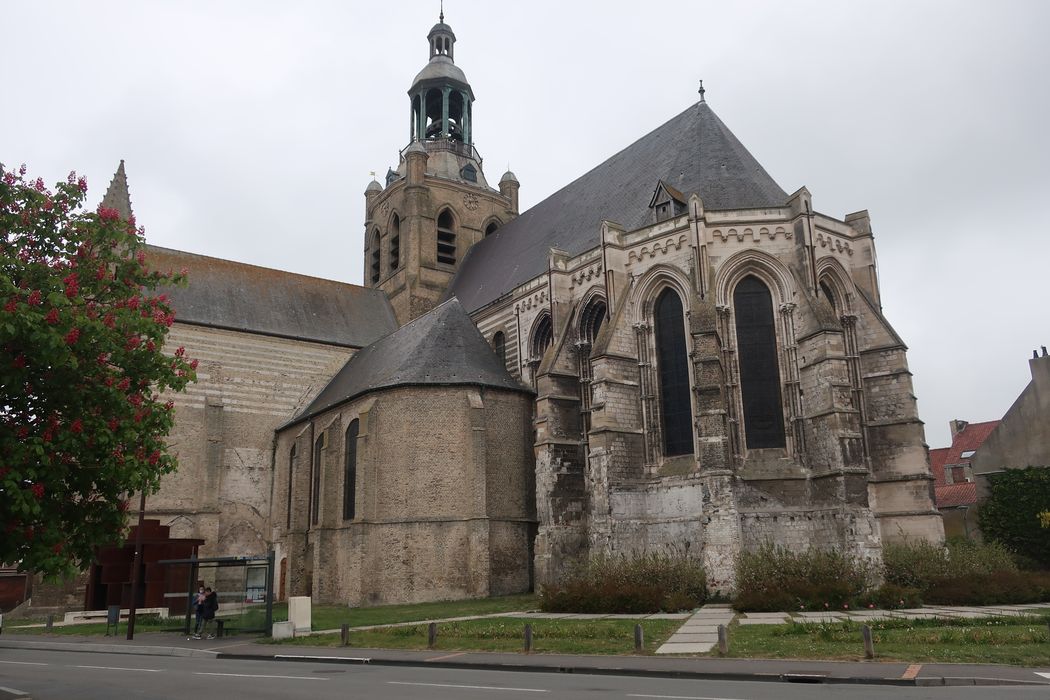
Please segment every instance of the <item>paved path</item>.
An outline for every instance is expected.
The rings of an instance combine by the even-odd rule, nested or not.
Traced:
[[[718,641],[718,625],[727,625],[733,620],[735,613],[728,605],[720,604],[703,605],[698,611],[686,620],[682,627],[657,649],[656,654],[690,654],[709,652]]]

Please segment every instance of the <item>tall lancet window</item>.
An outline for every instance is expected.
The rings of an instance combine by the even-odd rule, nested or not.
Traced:
[[[753,449],[785,447],[785,434],[772,296],[767,286],[755,276],[747,276],[735,288],[733,303],[735,316],[746,446]]]
[[[690,387],[683,307],[678,293],[666,288],[657,299],[654,309],[655,334],[659,376],[660,400],[664,447],[664,454],[670,456],[693,453]]]
[[[345,436],[343,507],[343,520],[354,520],[356,512],[356,487],[357,465],[357,442],[359,434],[359,419],[354,419],[347,428]]]

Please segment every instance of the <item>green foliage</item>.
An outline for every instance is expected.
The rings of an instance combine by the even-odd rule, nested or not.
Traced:
[[[989,475],[988,480],[990,492],[988,498],[981,504],[978,514],[978,521],[982,532],[986,538],[1001,542],[1013,551],[1022,553],[1039,561],[1043,567],[1050,568],[1050,538],[1044,530],[1040,514],[1050,511],[1050,467],[1030,467],[1026,469],[1009,469],[997,474]]]
[[[839,609],[853,607],[873,578],[871,567],[868,563],[850,554],[838,550],[813,548],[800,551],[794,551],[767,543],[760,548],[742,553],[736,561],[737,593],[734,603],[735,609],[753,611],[788,611],[804,609]]]
[[[706,577],[700,562],[682,552],[673,551],[667,554],[652,552],[632,556],[620,555],[598,555],[585,562],[560,585],[546,587],[541,598],[541,609],[550,612],[610,613],[647,613],[691,609],[703,604],[707,597]]]
[[[1002,572],[1012,572],[1018,569],[1010,552],[1000,544],[992,542],[984,543],[959,538],[949,540],[944,547],[925,540],[885,543],[883,549],[884,577],[887,582],[901,586],[915,588],[927,593],[935,587],[933,583],[944,579],[965,578]]]
[[[142,232],[112,209],[82,210],[87,183],[73,175],[50,191],[41,180],[26,180],[24,165],[17,173],[0,167],[0,527],[0,560],[52,576],[70,573],[92,559],[94,547],[120,539],[126,523],[127,495],[134,491],[156,492],[162,476],[177,468],[164,440],[173,422],[171,402],[163,403],[160,395],[180,391],[193,379],[196,362],[188,362],[181,348],[169,356],[160,351],[174,316],[165,296],[153,294],[158,285],[181,281],[182,276],[151,271],[145,266]]]

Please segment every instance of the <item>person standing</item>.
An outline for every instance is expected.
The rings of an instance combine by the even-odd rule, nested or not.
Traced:
[[[193,606],[195,613],[195,620],[194,629],[192,635],[193,639],[200,639],[202,629],[204,622],[204,610],[206,598],[206,590],[204,586],[200,585],[197,592],[194,596],[193,602]]]
[[[215,634],[210,631],[210,625],[214,619],[219,606],[217,596],[217,592],[212,590],[210,587],[206,587],[203,605],[203,615],[204,621],[201,633],[207,632],[206,639],[215,639]],[[200,633],[195,637],[200,639]]]

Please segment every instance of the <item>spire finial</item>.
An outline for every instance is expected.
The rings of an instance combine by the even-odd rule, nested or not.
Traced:
[[[705,90],[703,86],[703,81],[701,78],[699,81],[699,87],[698,92],[700,95],[700,101],[705,103]]]
[[[443,0],[440,0],[440,5],[439,22],[443,23],[444,21],[443,6]]]

